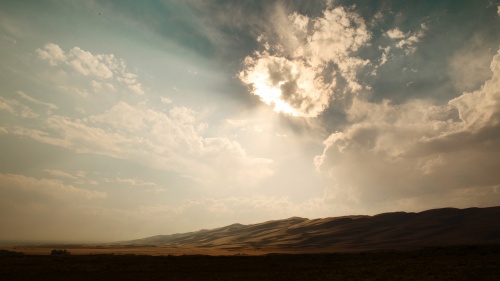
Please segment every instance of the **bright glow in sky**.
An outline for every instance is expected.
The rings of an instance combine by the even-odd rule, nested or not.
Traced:
[[[46,1],[1,1],[0,6],[0,216],[0,240],[114,241],[224,226],[236,222],[245,224],[297,216],[311,218],[396,211],[415,211],[440,207],[481,207],[500,205],[500,61],[499,8],[488,1],[411,1],[401,6],[398,1],[372,1],[368,4],[350,0],[276,1],[196,1]]]

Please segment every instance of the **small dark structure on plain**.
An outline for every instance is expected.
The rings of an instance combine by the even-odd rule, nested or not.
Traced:
[[[61,257],[67,257],[71,255],[72,254],[68,251],[64,249],[65,250],[60,250],[54,249],[52,250],[50,255],[52,256]]]

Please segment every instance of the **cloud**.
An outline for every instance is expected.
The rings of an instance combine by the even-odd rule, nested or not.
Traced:
[[[51,43],[47,43],[42,51],[42,49],[37,49],[36,51],[38,55],[41,59],[47,60],[50,64],[54,66],[62,62],[66,62],[67,58],[65,53],[58,45]]]
[[[24,196],[36,198],[42,200],[47,197],[48,198],[63,200],[70,200],[71,198],[98,199],[106,198],[108,196],[105,192],[89,190],[75,187],[71,185],[67,185],[58,180],[46,179],[39,179],[17,174],[10,174],[2,173],[0,176],[0,184],[1,190],[4,195],[13,193],[18,194],[15,196]],[[11,196],[1,196],[4,198],[8,198]]]
[[[25,118],[35,118],[40,116],[40,112],[38,112],[33,108],[25,104],[20,101],[15,99],[11,99],[0,97],[0,110],[8,112],[18,117]],[[18,96],[22,99],[31,103],[35,105],[40,105],[48,109],[47,113],[51,114],[51,110],[59,108],[55,104],[51,103],[44,102],[34,98],[21,91],[17,91]]]
[[[58,107],[54,104],[40,101],[28,95],[21,91],[17,91],[17,94],[24,99],[31,102],[35,104],[42,105],[50,109],[57,109]]]
[[[495,50],[491,50],[489,45],[484,43],[488,41],[485,35],[477,31],[468,41],[451,56],[449,63],[448,71],[454,87],[461,92],[475,90],[481,86],[484,81],[491,77],[490,61]]]
[[[118,77],[118,80],[124,82],[128,87],[131,90],[135,93],[139,95],[143,95],[144,93],[141,83],[140,84],[137,80],[137,75],[127,72],[123,72],[122,75],[122,77]]]
[[[61,178],[71,179],[75,180],[79,178],[77,177],[72,175],[66,172],[58,170],[44,169],[44,171],[53,176]]]
[[[172,104],[172,100],[170,98],[164,97],[160,97],[161,102],[166,105],[168,105]]]
[[[137,81],[137,75],[132,73],[127,70],[124,60],[116,59],[113,54],[99,54],[95,55],[88,51],[75,47],[66,52],[57,45],[52,43],[47,43],[43,49],[37,49],[36,51],[40,59],[48,61],[50,65],[54,66],[59,65],[67,65],[80,74],[84,76],[99,78],[101,81],[93,81],[93,87],[95,91],[105,88],[112,90],[115,88],[110,84],[102,81],[109,81],[113,78],[124,84],[133,92],[139,95],[143,95],[144,91],[141,83]]]
[[[404,50],[405,54],[408,55],[413,54],[417,49],[415,45],[421,41],[419,40],[425,36],[425,32],[428,28],[426,24],[421,24],[420,29],[414,32],[410,32],[404,33],[399,28],[395,28],[387,31],[384,35],[389,38],[395,41],[394,47]],[[387,54],[387,50],[386,52],[384,48],[384,54]]]
[[[224,136],[219,136],[207,133],[208,124],[203,121],[198,113],[190,108],[173,105],[170,99],[162,98],[163,103],[169,104],[168,109],[150,104],[148,99],[135,98],[135,102],[115,101],[108,106],[93,109],[79,108],[77,117],[64,115],[65,109],[56,114],[49,111],[40,118],[35,121],[3,126],[0,131],[5,134],[28,138],[44,143],[69,149],[79,153],[97,154],[138,163],[153,169],[173,172],[196,181],[201,186],[220,186],[227,188],[254,186],[274,173],[270,168],[272,159],[249,156],[241,144]],[[47,44],[43,50],[37,50],[39,57],[61,67],[75,67],[76,72],[69,73],[67,77],[83,75],[93,76],[89,82],[96,92],[116,90],[115,86],[118,81],[129,87],[138,86],[138,77],[126,70],[125,62],[110,55],[95,55],[75,47],[67,53],[54,44]],[[41,115],[36,111],[18,101],[22,100],[51,109],[57,109],[56,105],[41,101],[19,91],[18,100],[0,97],[0,109],[22,118],[34,118]],[[68,86],[58,86],[58,89],[88,98],[87,91]],[[135,89],[142,92],[142,86]]]
[[[241,81],[250,86],[253,95],[257,95],[265,103],[273,106],[275,111],[297,116],[310,117],[315,117],[322,113],[328,105],[337,87],[342,94],[360,91],[362,87],[357,80],[357,71],[370,62],[352,55],[372,38],[362,18],[356,14],[342,7],[325,9],[320,17],[312,18],[296,13],[287,15],[283,8],[278,7],[272,23],[274,34],[262,34],[257,38],[264,50],[258,51],[244,60],[244,69],[238,74]],[[345,87],[341,89],[338,79],[345,82]]]
[[[405,37],[408,36],[399,29],[400,28],[397,28],[389,30],[386,33],[387,36],[392,39],[400,39]]]
[[[497,126],[500,122],[500,52],[497,52],[492,61],[490,67],[493,74],[492,78],[484,83],[484,85],[477,91],[470,93],[466,93],[450,101],[449,104],[457,108],[459,112],[460,118],[463,122],[465,128],[470,131],[475,130],[480,130],[490,126]]]
[[[12,239],[21,240],[25,239],[48,240],[53,241],[61,239],[83,240],[87,241],[108,236],[103,230],[110,232],[107,227],[103,228],[103,224],[109,226],[114,225],[116,221],[90,214],[84,211],[93,205],[107,200],[107,193],[100,191],[81,188],[66,184],[58,180],[43,178],[36,178],[19,174],[0,173],[0,223],[4,226],[0,235],[0,239]]]
[[[365,204],[374,208],[381,208],[385,203],[395,207],[402,202],[412,202],[414,208],[442,207],[441,202],[453,202],[461,206],[477,205],[482,206],[497,205],[500,200],[500,194],[497,187],[500,183],[500,174],[490,172],[500,165],[500,57],[500,52],[492,58],[491,66],[492,76],[479,90],[464,94],[451,100],[446,105],[434,105],[427,101],[414,100],[401,104],[392,104],[388,101],[374,103],[357,98],[348,111],[348,119],[350,123],[344,130],[331,134],[324,142],[325,148],[323,154],[315,158],[315,165],[331,179],[336,193],[333,204]],[[468,194],[467,199],[461,196]]]
[[[29,107],[13,99],[8,99],[0,96],[0,110],[3,110],[8,112],[16,116],[18,116],[24,118],[35,118],[39,116],[40,115],[35,112]]]
[[[107,183],[117,183],[121,185],[122,186],[128,186],[140,188],[148,192],[158,193],[163,192],[167,189],[166,188],[154,182],[142,180],[143,179],[133,178],[127,178],[117,177],[119,178],[111,179],[105,179],[106,184]]]
[[[105,55],[97,55],[95,56],[89,52],[83,50],[78,47],[74,47],[69,51],[68,56],[67,64],[71,66],[82,75],[87,76],[92,75],[97,77],[106,79],[112,77],[113,73],[108,66],[109,66],[107,62],[113,61],[113,55],[103,56]]]
[[[281,57],[272,56],[266,53],[262,53],[257,60],[248,57],[245,61],[248,69],[240,74],[241,81],[253,86],[253,94],[259,96],[263,102],[273,106],[276,111],[298,116],[315,117],[327,107],[331,93],[331,85],[324,82],[322,78],[317,76],[315,69],[307,66],[302,61],[291,61]]]
[[[227,119],[226,121],[227,125],[233,128],[244,128],[249,124],[251,123],[251,120],[245,119]]]
[[[17,45],[17,40],[9,36],[4,34],[0,34],[0,39],[3,40],[4,40],[10,43],[15,45],[16,43]]]
[[[379,66],[383,65],[384,64],[388,61],[389,55],[389,51],[390,53],[391,48],[390,46],[384,47],[386,48],[378,47],[380,48],[378,49],[383,51],[382,55],[380,59],[380,63]]]
[[[43,124],[46,129],[35,129],[16,127],[5,128],[9,134],[28,137],[41,142],[64,147],[80,153],[90,153],[104,155],[115,158],[134,161],[155,169],[173,171],[190,177],[209,186],[221,184],[228,187],[245,186],[254,185],[273,173],[269,166],[272,160],[248,156],[244,149],[236,142],[223,137],[203,137],[207,124],[197,121],[197,113],[185,107],[174,107],[167,113],[154,110],[145,106],[133,106],[124,102],[119,102],[103,113],[80,119],[54,115],[48,117]]]
[[[100,82],[93,80],[91,83],[93,90],[97,93],[102,91],[103,90],[107,91],[108,92],[116,92],[116,88],[111,84],[106,82]]]
[[[139,95],[143,95],[144,94],[144,90],[143,92],[141,85],[142,86],[140,83],[134,82],[129,84],[128,83],[128,88],[131,90],[135,93]]]

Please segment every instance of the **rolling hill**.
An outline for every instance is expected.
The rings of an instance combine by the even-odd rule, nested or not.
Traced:
[[[176,248],[209,248],[233,251],[246,251],[251,250],[267,252],[332,252],[401,249],[435,246],[491,244],[500,244],[500,207],[478,208],[458,209],[450,208],[436,209],[415,213],[397,212],[380,214],[372,216],[350,216],[315,219],[309,219],[297,217],[248,225],[234,224],[219,228],[180,234],[162,235],[122,242],[119,244],[134,245],[151,245]]]

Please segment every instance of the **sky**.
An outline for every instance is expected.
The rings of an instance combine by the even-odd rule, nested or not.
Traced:
[[[214,228],[236,223],[248,224],[297,216],[313,218],[401,211],[413,212],[444,207],[486,207],[500,204],[500,1],[396,1],[313,0],[309,1],[150,0],[146,1],[55,0],[33,1],[2,0],[0,4],[0,241],[116,241]]]

